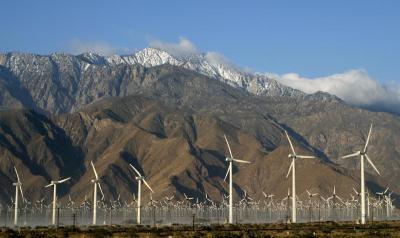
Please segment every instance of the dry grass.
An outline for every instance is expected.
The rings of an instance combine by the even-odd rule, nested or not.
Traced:
[[[33,229],[28,228],[14,229],[3,228],[0,233],[0,238],[13,237],[108,237],[400,237],[400,222],[388,222],[386,223],[376,223],[363,226],[350,223],[326,223],[294,224],[290,225],[280,224],[246,225],[224,225],[200,227],[182,226],[167,226],[158,228],[147,226],[116,226],[86,227],[77,229],[72,227],[62,227],[58,229],[54,228],[40,227]]]

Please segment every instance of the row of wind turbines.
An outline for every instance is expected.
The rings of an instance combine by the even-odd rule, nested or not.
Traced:
[[[362,150],[356,152],[345,156],[340,157],[343,159],[356,157],[360,155],[361,168],[360,174],[361,172],[360,180],[361,190],[360,194],[361,198],[361,212],[360,216],[361,224],[365,224],[366,222],[365,182],[364,159],[367,159],[368,162],[380,176],[380,173],[369,157],[367,153],[370,139],[372,131],[372,124],[371,124],[368,135],[365,145]],[[292,207],[291,222],[296,224],[297,220],[297,213],[296,190],[296,168],[295,164],[297,159],[310,159],[317,158],[314,156],[298,155],[295,150],[289,135],[285,129],[286,136],[290,145],[291,151],[293,153],[289,153],[288,158],[292,160],[286,177],[287,179],[291,172],[292,176]],[[232,181],[232,166],[233,162],[242,163],[251,163],[248,161],[234,159],[229,143],[225,135],[224,137],[231,157],[227,157],[225,161],[229,162],[229,166],[224,181],[226,180],[228,174],[229,172],[229,223],[233,224],[233,204]],[[310,197],[313,195],[307,191]]]
[[[291,173],[292,177],[292,196],[288,195],[287,199],[291,199],[291,223],[297,223],[297,215],[296,176],[296,159],[310,159],[317,158],[314,156],[300,155],[296,153],[295,149],[288,133],[285,131],[286,136],[290,146],[291,152],[287,157],[292,160],[286,177],[288,178]],[[361,191],[359,195],[361,198],[361,211],[360,216],[361,224],[365,224],[366,220],[365,188],[364,169],[364,159],[366,159],[376,172],[380,175],[378,170],[369,157],[367,153],[369,143],[372,131],[372,125],[371,125],[365,145],[360,151],[341,157],[344,158],[360,157],[361,165]],[[225,158],[228,163],[228,168],[224,180],[225,182],[229,175],[229,194],[227,197],[229,198],[228,209],[228,221],[231,225],[233,222],[233,209],[234,205],[233,196],[233,163],[242,163],[249,164],[251,162],[234,158],[230,145],[226,136],[224,134],[224,138],[229,152],[229,156]],[[97,224],[97,204],[98,188],[104,200],[104,195],[96,169],[92,161],[90,163],[94,174],[94,178],[90,180],[93,185],[93,201],[92,226]],[[137,224],[141,224],[141,196],[142,182],[153,194],[154,192],[143,176],[133,165],[129,164],[135,174],[135,178],[138,184],[137,199]],[[18,205],[19,195],[20,193],[23,201],[25,200],[19,175],[17,170],[14,165],[14,170],[18,181],[12,184],[15,186],[14,226],[18,226]],[[52,216],[52,225],[56,225],[57,197],[57,185],[65,182],[71,179],[70,177],[64,179],[51,181],[46,187],[53,187]],[[316,195],[307,191],[310,199]],[[184,198],[187,198],[186,193]],[[267,197],[269,195],[263,194]]]
[[[97,199],[98,193],[97,189],[98,187],[101,193],[103,199],[104,195],[97,172],[95,166],[91,160],[91,166],[95,177],[90,181],[94,184],[93,193],[93,208],[92,225],[97,225]],[[147,186],[152,193],[154,192],[145,179],[140,173],[133,165],[129,164],[137,176],[135,178],[138,182],[138,199],[137,203],[138,207],[137,214],[137,223],[141,225],[141,186],[142,182]],[[14,165],[14,170],[18,181],[12,184],[15,186],[15,195],[14,218],[14,226],[18,226],[18,206],[19,194],[20,192],[23,202],[25,199],[22,188],[22,184],[17,170]],[[47,188],[53,186],[52,216],[52,225],[56,225],[57,197],[57,185],[65,182],[71,179],[70,177],[56,181],[53,180],[47,185],[44,187]]]

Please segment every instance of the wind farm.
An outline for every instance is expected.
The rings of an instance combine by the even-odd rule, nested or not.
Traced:
[[[191,2],[147,1],[97,2],[71,0],[67,3],[50,1],[6,1],[2,4],[0,50],[0,237],[310,237],[387,237],[400,235],[400,85],[398,81],[400,56],[398,45],[400,16],[398,12],[400,2],[346,1],[325,2],[313,1],[251,1],[247,2],[211,1]]]
[[[362,179],[360,185],[360,193],[354,187],[350,193],[338,193],[340,186],[332,188],[330,196],[325,198],[317,193],[307,190],[299,192],[304,195],[300,198],[296,189],[296,159],[317,159],[316,156],[297,154],[295,146],[292,142],[287,130],[281,131],[287,139],[290,165],[286,178],[292,173],[292,183],[288,190],[287,196],[280,197],[261,191],[262,199],[251,198],[261,194],[248,194],[245,190],[241,196],[234,200],[233,185],[233,163],[251,164],[251,161],[236,159],[233,154],[236,148],[232,148],[226,135],[222,137],[227,149],[225,159],[228,164],[228,169],[222,183],[228,183],[228,193],[221,193],[221,199],[212,199],[205,193],[204,197],[196,197],[191,194],[184,193],[184,197],[166,196],[162,197],[158,200],[153,200],[153,195],[157,193],[150,186],[141,172],[131,164],[127,164],[134,174],[134,178],[137,182],[137,193],[133,195],[133,202],[121,200],[120,196],[115,200],[107,198],[103,192],[101,178],[97,172],[94,163],[90,160],[90,167],[95,177],[88,182],[93,184],[93,195],[85,197],[83,201],[73,201],[74,194],[68,194],[68,202],[62,202],[57,199],[57,186],[69,181],[71,177],[51,181],[45,188],[53,187],[52,201],[41,200],[29,202],[24,196],[22,189],[23,182],[14,166],[14,170],[17,180],[12,184],[15,188],[15,194],[14,203],[10,204],[7,209],[1,211],[6,226],[14,227],[23,226],[73,226],[120,225],[135,225],[166,226],[174,224],[186,225],[195,224],[201,225],[232,224],[279,224],[339,222],[350,222],[363,225],[367,223],[397,220],[400,218],[398,210],[393,204],[394,200],[391,196],[393,192],[388,188],[375,194],[371,191],[366,191]],[[348,158],[357,156],[366,157],[369,162],[376,172],[379,172],[366,153],[372,134],[372,124],[371,126],[363,150],[342,158]],[[143,203],[142,188],[142,183],[147,187],[150,193],[149,201]],[[97,199],[98,189],[101,193],[101,199]],[[23,202],[18,203],[20,194]],[[362,165],[361,178],[364,172]],[[246,170],[245,165],[240,168]],[[22,178],[26,180],[30,178]]]

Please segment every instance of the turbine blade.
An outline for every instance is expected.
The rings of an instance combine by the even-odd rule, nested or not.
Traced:
[[[343,204],[343,199],[337,195],[336,196]]]
[[[103,198],[105,197],[100,183],[97,183],[97,184],[102,195],[102,199],[101,200],[105,199]]]
[[[228,141],[225,135],[224,136],[225,140],[230,154],[230,158],[234,159],[233,158],[233,157],[231,149]]]
[[[373,125],[371,124],[369,132],[366,143],[364,149],[365,152],[369,143],[372,130]]]
[[[388,186],[384,192],[384,193],[388,193],[386,192],[390,189],[389,188]]]
[[[307,194],[310,196],[312,194],[306,189]]]
[[[94,166],[93,162],[91,160],[91,165],[95,175],[96,180],[98,180],[98,175]]]
[[[23,202],[25,199],[24,194],[22,188],[22,186],[19,186],[19,188]]]
[[[68,177],[68,178],[58,181],[58,183],[63,183],[71,179],[71,177]]]
[[[50,184],[46,185],[45,188],[47,188],[53,185],[51,182]]]
[[[296,155],[297,158],[308,159],[312,159],[317,157],[314,156],[310,156]]]
[[[240,163],[248,163],[248,164],[252,162],[248,161],[246,161],[237,159],[233,159],[233,161]]]
[[[14,170],[16,174],[17,178],[17,182],[20,183],[20,180],[19,175],[15,166],[14,165]]]
[[[358,152],[344,156],[340,157],[343,159],[354,157],[358,156],[359,154],[360,156],[360,151],[358,151]]]
[[[143,179],[144,184],[148,187],[151,192],[154,193],[154,192],[147,182],[145,181],[147,180]]]
[[[231,168],[231,163],[228,167],[227,173],[226,174],[224,178],[224,182],[225,182],[227,177],[229,173]]]
[[[129,164],[132,169],[137,173],[139,177],[143,177],[142,176],[137,169],[130,164]]]
[[[380,175],[380,173],[376,167],[370,159],[368,155],[366,153],[365,156],[367,159],[367,160],[377,173]]]
[[[267,198],[267,195],[263,190],[262,192],[265,198],[266,196]]]
[[[286,130],[285,129],[285,133],[289,142],[291,149],[294,155],[296,154],[292,143],[288,134]]]
[[[287,174],[286,177],[287,179],[291,171],[293,166],[294,160],[292,160],[292,161]]]

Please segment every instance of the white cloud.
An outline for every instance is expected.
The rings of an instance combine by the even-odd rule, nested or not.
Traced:
[[[152,47],[155,48],[162,49],[175,56],[188,56],[193,54],[197,54],[200,52],[197,48],[192,42],[187,39],[183,37],[179,37],[179,42],[177,43],[171,43],[162,41],[155,39],[151,40],[149,44],[151,48]]]
[[[221,54],[217,52],[207,52],[205,55],[206,60],[212,64],[216,64],[214,65],[221,64],[231,64],[231,63],[226,57]]]
[[[283,84],[307,93],[314,93],[318,91],[323,91],[337,96],[350,104],[351,104],[376,110],[382,110],[396,112],[400,112],[400,85],[394,82],[389,85],[383,85],[369,76],[365,70],[350,70],[340,74],[335,74],[330,76],[311,79],[303,77],[295,73],[291,73],[280,75],[270,73],[266,74],[270,77],[275,79]]]
[[[102,42],[98,41],[94,42],[85,42],[76,39],[71,42],[70,47],[70,51],[74,54],[79,54],[83,53],[88,52],[96,53],[101,55],[108,56],[116,54],[127,53],[130,51],[126,48],[116,47],[106,42]]]
[[[205,52],[205,57],[206,61],[212,65],[216,66],[220,66],[221,65],[229,69],[233,69],[237,71],[245,72],[249,72],[247,70],[240,67],[233,63],[227,58],[223,55],[217,52],[211,51],[206,53]]]

